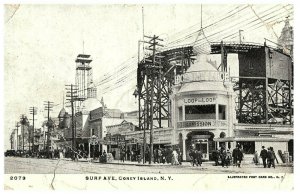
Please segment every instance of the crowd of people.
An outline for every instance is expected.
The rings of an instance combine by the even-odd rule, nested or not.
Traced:
[[[241,145],[238,143],[231,153],[230,149],[226,149],[225,146],[221,146],[218,150],[212,151],[211,158],[215,163],[216,166],[220,165],[227,168],[231,165],[236,167],[241,168],[241,164],[244,157],[243,151]],[[60,158],[72,158],[72,160],[77,160],[80,158],[88,158],[88,154],[83,151],[79,150],[75,152],[71,150],[66,150],[62,155],[62,152],[58,150],[49,151],[43,150],[33,152],[27,151],[21,151],[20,150],[13,152],[9,152],[5,155],[11,156],[43,158],[57,159]],[[152,158],[154,163],[161,164],[182,165],[183,155],[181,151],[178,147],[173,148],[171,146],[163,148],[156,148],[153,150],[153,154]],[[278,161],[273,147],[268,147],[267,149],[263,145],[259,155],[257,150],[254,152],[253,162],[256,166],[260,164],[260,157],[264,168],[275,168],[275,160],[278,164]],[[142,156],[141,151],[139,151],[120,149],[119,156],[120,162],[125,162],[125,160],[132,161],[136,161],[140,163],[142,160]],[[196,149],[192,146],[188,152],[192,167],[193,166],[201,166],[203,161],[203,155],[201,151]],[[102,152],[97,152],[93,154],[93,158],[99,160],[99,162],[104,163],[114,160],[116,158],[116,154],[115,150],[108,154],[105,150]],[[150,156],[150,149],[148,148],[145,152],[145,162],[149,162]]]
[[[212,153],[212,158],[215,162],[216,167],[217,166],[221,163],[222,167],[226,167],[227,169],[232,163],[232,165],[240,168],[241,166],[241,161],[242,161],[244,157],[243,153],[239,144],[238,145],[237,143],[236,148],[234,148],[232,152],[228,149],[225,148],[225,146],[221,146],[220,149]],[[219,162],[220,161],[222,162]]]
[[[276,160],[278,164],[278,161],[276,155],[274,151],[273,147],[268,147],[266,151],[265,146],[262,146],[262,149],[260,153],[260,158],[261,156],[263,164],[264,168],[268,167],[269,169],[272,165],[273,168],[275,168],[275,160]],[[259,158],[257,152],[256,152],[254,156],[254,162],[257,166],[259,162]]]
[[[212,154],[216,166],[220,164],[219,159],[221,162],[222,167],[227,167],[231,165],[236,166],[240,168],[241,167],[241,163],[244,158],[243,150],[239,144],[237,144],[235,149],[233,149],[232,154],[228,148],[227,151],[223,145],[219,150],[218,150]],[[276,160],[278,164],[278,161],[273,147],[270,147],[266,149],[265,150],[265,146],[262,146],[262,149],[259,156],[257,151],[255,151],[253,159],[253,161],[255,165],[259,165],[260,158],[261,158],[264,168],[268,167],[268,168],[272,167],[275,168],[275,162]]]

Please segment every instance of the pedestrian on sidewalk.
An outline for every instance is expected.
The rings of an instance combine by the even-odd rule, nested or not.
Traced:
[[[196,153],[197,167],[198,165],[201,166],[202,164],[202,152],[199,150],[197,151],[196,152]]]
[[[267,165],[267,161],[266,161],[268,156],[268,152],[265,148],[265,146],[262,146],[262,149],[260,153],[260,157],[262,158],[263,165],[265,169]]]
[[[268,168],[272,167],[271,166],[275,168],[275,154],[273,148],[274,147],[270,147],[269,149],[268,147]]]
[[[166,149],[165,147],[162,151],[162,163],[165,164],[166,162]]]
[[[254,164],[257,165],[259,164],[259,157],[257,151],[255,151],[253,159]]]
[[[182,160],[183,160],[182,158],[182,154],[180,150],[180,148],[176,149],[178,155],[178,159],[179,165],[182,165]]]
[[[224,146],[222,146],[220,152],[221,161],[222,167],[224,167],[226,163],[226,150]]]
[[[178,159],[178,155],[176,150],[173,150],[172,155],[171,164],[174,165],[178,165],[179,164]]]
[[[153,154],[154,159],[154,163],[158,163],[158,150],[159,149],[155,148]]]
[[[241,162],[243,159],[243,153],[241,152],[239,144],[238,144],[234,150],[233,151],[232,156],[235,162],[235,164],[238,165],[236,166],[240,168],[241,166]]]
[[[121,149],[121,154],[120,152],[121,160],[124,164],[125,160],[125,150],[123,149]]]
[[[157,152],[158,152],[158,163],[162,163],[162,150],[159,148]]]
[[[227,149],[225,162],[226,168],[227,166],[227,169],[230,164],[232,159],[232,155],[229,149]]]
[[[197,166],[196,154],[196,150],[193,148],[191,148],[189,152],[189,157],[190,155],[192,165],[194,166],[196,164]]]

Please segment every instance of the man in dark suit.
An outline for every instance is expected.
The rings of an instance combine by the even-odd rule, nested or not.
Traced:
[[[266,166],[266,161],[268,154],[268,153],[264,146],[262,146],[262,149],[260,153],[260,157],[262,158],[264,168],[266,168],[267,164]]]

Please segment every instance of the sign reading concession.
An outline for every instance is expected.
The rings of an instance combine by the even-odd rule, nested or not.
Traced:
[[[177,122],[177,128],[187,128],[204,127],[218,127],[227,126],[227,125],[226,121],[207,120],[203,120],[201,121],[187,121]]]

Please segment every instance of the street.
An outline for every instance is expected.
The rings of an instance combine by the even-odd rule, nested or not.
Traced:
[[[216,174],[239,173],[293,173],[293,167],[289,166],[277,165],[275,169],[273,168],[263,168],[262,165],[255,166],[254,164],[242,164],[241,168],[230,166],[228,168],[224,168],[221,166],[214,166],[209,162],[204,162],[201,167],[193,167],[190,163],[186,162],[179,166],[173,166],[169,164],[161,164],[145,165],[134,163],[130,163],[122,164],[116,160],[114,164],[109,164],[95,163],[79,161],[77,162],[66,160],[39,159],[33,158],[5,157],[4,163],[5,167],[5,174],[51,174],[55,172],[57,174],[126,174],[147,174],[151,173],[160,174]]]

